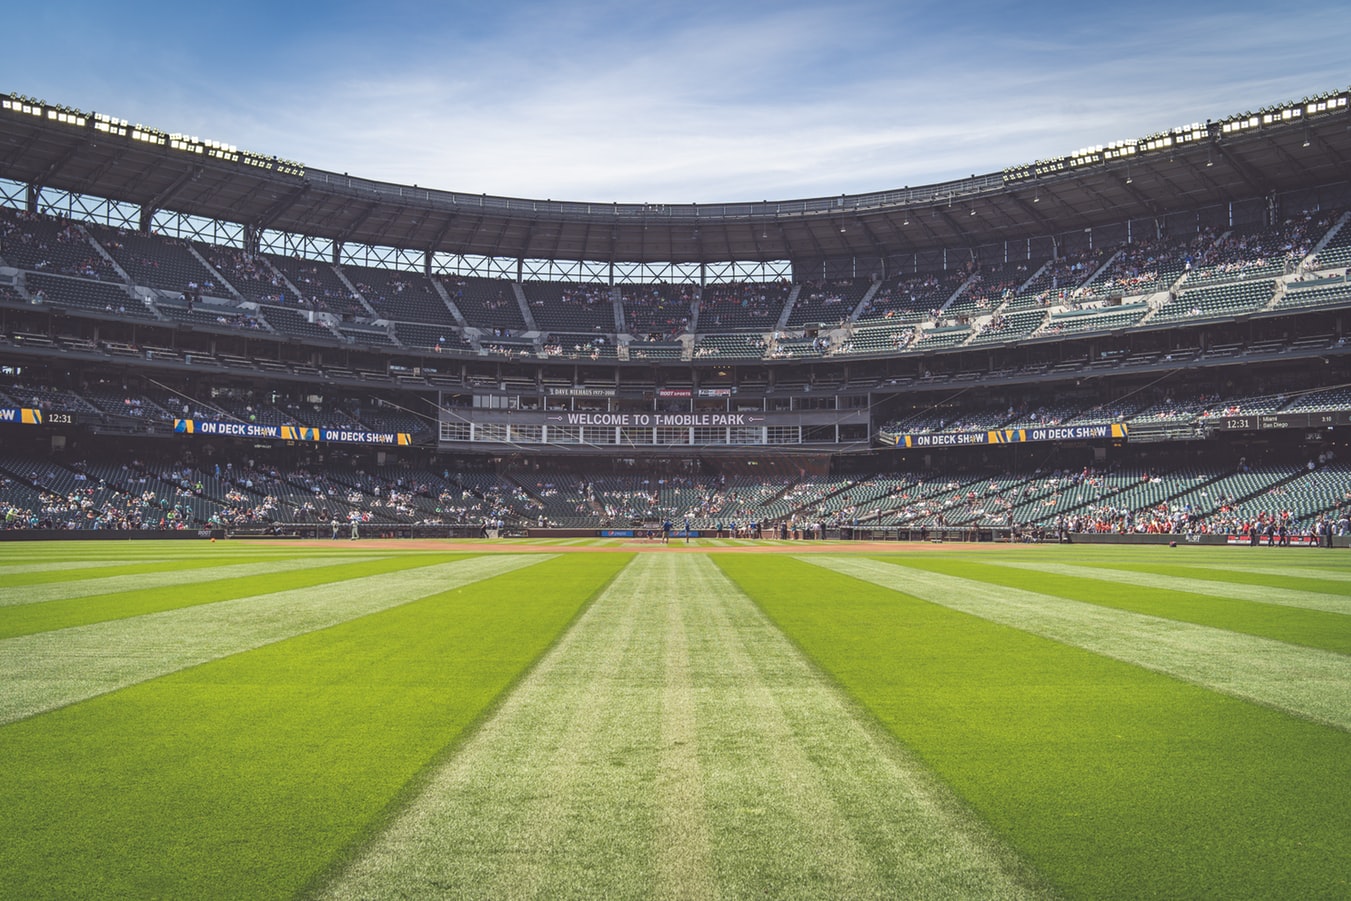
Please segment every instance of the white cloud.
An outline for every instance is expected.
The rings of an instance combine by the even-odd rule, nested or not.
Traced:
[[[486,26],[468,22],[412,34],[297,36],[276,62],[229,74],[191,70],[168,82],[151,67],[121,74],[139,119],[167,130],[196,133],[353,175],[470,192],[599,201],[734,201],[880,190],[980,173],[1339,85],[1345,71],[1341,51],[1351,34],[1346,17],[1307,9],[1298,18],[1262,11],[1132,16],[1124,9],[1110,27],[1085,19],[1014,26],[953,13],[951,25],[881,7],[789,9],[757,17],[717,7],[683,18],[662,10],[573,6],[505,17]]]

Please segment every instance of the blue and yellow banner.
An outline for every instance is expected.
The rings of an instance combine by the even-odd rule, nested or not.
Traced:
[[[878,438],[883,444],[907,448],[917,448],[963,446],[983,446],[1031,442],[1121,439],[1128,437],[1129,430],[1127,424],[1113,424],[1053,426],[1015,429],[1006,429],[970,432],[903,434],[881,433]]]
[[[310,442],[368,444],[387,446],[411,446],[411,433],[381,433],[356,430],[287,425],[281,426],[184,419],[174,419],[174,431],[178,434]]]
[[[6,423],[39,425],[43,424],[44,419],[42,410],[35,408],[0,408],[0,423]]]

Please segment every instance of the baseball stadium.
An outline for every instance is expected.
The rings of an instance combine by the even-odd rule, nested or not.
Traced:
[[[14,93],[0,95],[0,802],[0,898],[1348,898],[1351,877],[1351,89],[1338,88],[1161,130],[956,180],[865,193],[728,203],[598,203],[466,193],[366,178]]]

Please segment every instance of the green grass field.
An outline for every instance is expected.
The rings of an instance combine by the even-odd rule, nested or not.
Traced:
[[[1054,546],[825,548],[722,542],[666,549],[574,540],[429,548],[392,542],[261,545],[185,542],[3,543],[0,558],[0,898],[948,898],[1351,898],[1351,558],[1343,550]]]

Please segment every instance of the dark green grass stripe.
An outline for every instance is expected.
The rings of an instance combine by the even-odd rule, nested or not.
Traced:
[[[7,825],[0,832],[0,890],[15,898],[127,897],[132,898],[291,898],[375,823],[418,771],[451,744],[550,644],[585,604],[629,559],[623,555],[571,555],[141,684],[0,729],[0,757],[6,764],[0,799]]]
[[[337,558],[327,567],[223,579],[207,582],[176,585],[49,601],[41,603],[0,607],[0,639],[178,609],[268,593],[335,583],[358,577],[401,571],[448,562],[468,556],[450,554],[434,556],[395,557],[359,562],[345,562]]]
[[[22,573],[15,573],[4,577],[2,587],[7,590],[31,585],[88,580],[119,576],[176,571],[259,562],[258,557],[249,555],[227,554],[220,557],[162,560],[86,569]]]
[[[1039,570],[1015,569],[968,560],[940,559],[911,554],[902,558],[880,557],[874,558],[909,567],[1119,609],[1248,634],[1343,653],[1351,653],[1351,624],[1345,615],[1320,611],[1162,589],[1148,589],[1091,577],[1078,578]]]
[[[1351,804],[1351,735],[1126,664],[791,560],[718,556],[715,561],[824,669],[910,747],[1049,878],[1072,895],[1084,897],[1212,897],[1216,898],[1345,897],[1351,885]]]

